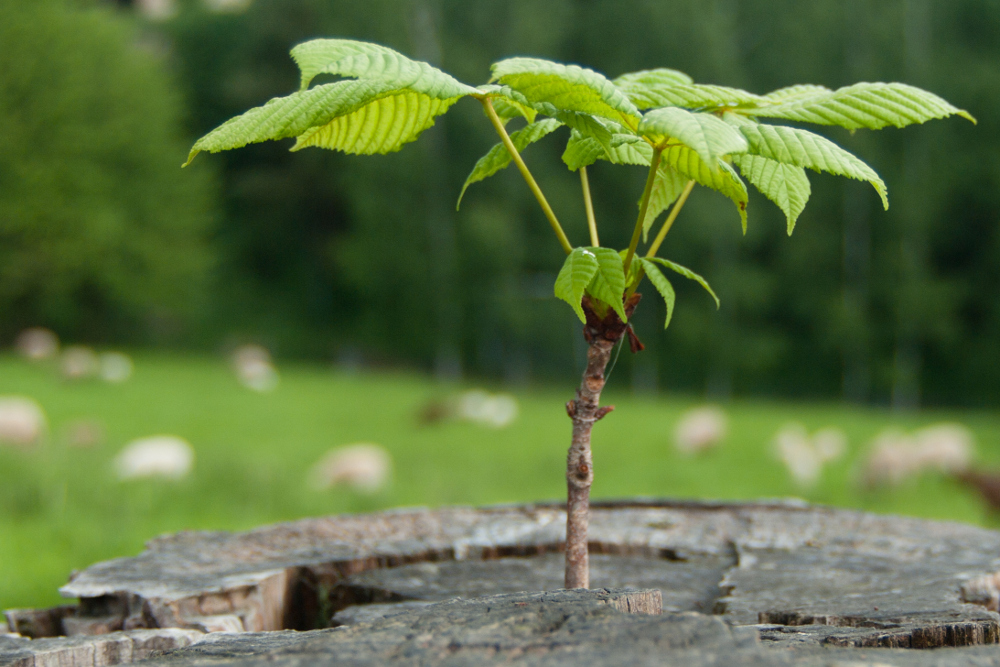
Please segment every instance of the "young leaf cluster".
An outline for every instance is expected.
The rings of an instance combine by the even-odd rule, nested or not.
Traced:
[[[291,53],[301,72],[301,89],[233,118],[195,142],[188,163],[201,151],[216,152],[266,140],[296,138],[292,151],[312,146],[359,154],[389,153],[414,140],[462,97],[478,99],[502,139],[472,168],[459,196],[459,204],[468,186],[496,174],[514,161],[534,193],[568,256],[555,282],[555,292],[584,320],[582,300],[586,293],[598,309],[611,309],[625,322],[623,302],[647,276],[666,304],[669,325],[675,301],[675,293],[662,268],[698,282],[719,302],[704,278],[655,254],[695,183],[716,191],[734,202],[745,234],[747,222],[748,182],[783,210],[790,235],[812,192],[806,169],[869,182],[888,209],[887,189],[879,175],[860,159],[821,135],[776,121],[840,126],[850,130],[900,127],[957,114],[975,122],[972,116],[932,93],[900,83],[860,83],[834,90],[814,85],[795,85],[760,95],[725,86],[698,84],[682,72],[664,68],[631,72],[612,79],[590,69],[533,58],[510,58],[493,64],[491,83],[472,88],[427,63],[414,61],[387,47],[350,40],[321,38],[296,46]],[[599,247],[595,224],[591,224],[591,246],[573,247],[519,153],[565,125],[564,163],[576,172],[600,160],[620,165],[639,165],[649,170],[630,247],[620,251]],[[640,236],[645,241],[658,216],[674,207],[644,255],[637,253]],[[524,127],[508,134],[506,127],[514,119],[523,119]],[[310,87],[321,73],[340,79]],[[585,173],[581,180],[589,203]]]

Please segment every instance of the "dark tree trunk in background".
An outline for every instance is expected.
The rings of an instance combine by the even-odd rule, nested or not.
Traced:
[[[923,363],[923,345],[929,336],[926,308],[930,301],[926,296],[933,280],[928,267],[928,230],[931,216],[927,194],[929,175],[930,147],[926,133],[916,133],[907,142],[903,152],[904,221],[900,228],[900,275],[901,287],[897,301],[899,312],[896,331],[896,344],[893,362],[892,406],[899,411],[919,408],[921,393],[921,378]],[[903,40],[907,80],[921,86],[928,59],[931,27],[930,3],[926,0],[906,0],[904,8]]]
[[[456,380],[462,377],[462,362],[458,337],[462,322],[458,285],[458,256],[454,214],[447,199],[448,188],[443,175],[447,173],[448,149],[444,128],[439,123],[425,132],[420,143],[425,153],[425,164],[429,165],[425,171],[426,187],[424,208],[428,234],[431,283],[434,287],[432,299],[435,324],[434,374],[440,380]],[[411,8],[410,35],[416,57],[438,67],[442,66],[442,48],[438,27],[441,23],[440,1],[435,0],[414,0]]]

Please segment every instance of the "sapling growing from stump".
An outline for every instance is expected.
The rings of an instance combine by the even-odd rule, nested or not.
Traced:
[[[593,70],[534,58],[510,58],[493,64],[491,82],[473,88],[427,63],[415,61],[381,45],[341,39],[320,39],[297,45],[290,53],[302,72],[300,90],[231,119],[194,143],[188,163],[201,151],[217,152],[267,140],[294,138],[293,152],[311,146],[358,154],[391,153],[414,140],[457,101],[467,97],[479,102],[500,140],[472,169],[462,190],[514,163],[543,211],[566,257],[554,285],[555,296],[568,302],[581,321],[588,346],[587,366],[575,398],[565,406],[573,424],[566,474],[568,487],[565,588],[589,588],[588,541],[589,494],[593,478],[591,430],[613,408],[599,404],[613,347],[626,338],[633,353],[644,348],[628,321],[642,297],[636,290],[646,277],[666,303],[666,327],[674,314],[675,292],[664,271],[699,282],[718,304],[718,298],[701,275],[656,254],[696,184],[717,191],[734,203],[746,233],[747,180],[783,211],[790,235],[811,193],[806,168],[869,182],[888,208],[886,185],[870,166],[821,135],[773,121],[837,125],[851,130],[899,127],[958,114],[974,122],[972,116],[931,93],[901,83],[860,83],[834,90],[815,85],[794,85],[762,95],[727,87],[694,83],[688,75],[666,68],[626,73],[612,80]],[[562,159],[570,170],[579,172],[589,235],[588,245],[573,244],[520,154],[527,146],[564,127],[569,131]],[[599,160],[648,168],[628,248],[618,250],[601,245],[590,194],[587,167]],[[341,78],[333,83],[310,85],[320,73]],[[650,242],[648,237],[661,213],[670,210]],[[506,127],[516,120],[523,125],[514,132]]]

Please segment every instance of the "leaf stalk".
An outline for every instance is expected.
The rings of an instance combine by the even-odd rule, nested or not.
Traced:
[[[571,253],[573,249],[563,229],[537,183],[531,174],[509,136],[501,120],[493,107],[491,99],[485,95],[481,101],[488,116],[501,139],[542,209],[566,254]]]
[[[588,175],[585,166],[579,169],[580,174],[588,226],[590,233],[591,245],[595,247],[600,246],[590,189]]]
[[[650,258],[655,257],[658,250],[681,210],[696,184],[695,180],[690,180],[685,187],[662,226],[660,230],[646,254],[646,258]],[[627,300],[634,294],[645,275],[645,271],[641,268],[633,285],[629,286],[624,297]]]
[[[629,275],[629,269],[641,236],[643,225],[648,208],[650,198],[662,153],[662,149],[658,147],[654,147],[649,172],[640,204],[640,210],[623,266],[625,275]]]
[[[690,180],[685,187],[662,226],[660,230],[647,252],[646,257],[650,258],[654,257],[681,210],[696,184],[695,180]]]

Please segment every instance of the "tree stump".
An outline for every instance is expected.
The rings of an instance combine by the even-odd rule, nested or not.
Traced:
[[[968,526],[812,506],[796,502],[708,503],[635,500],[593,505],[590,542],[593,591],[561,591],[565,511],[556,505],[411,510],[302,520],[241,533],[195,532],[156,538],[140,556],[99,563],[75,575],[60,592],[80,600],[76,608],[7,611],[8,629],[30,638],[58,634],[71,637],[32,640],[0,635],[0,666],[119,664],[151,653],[94,649],[98,642],[133,642],[137,632],[189,632],[163,648],[187,646],[159,659],[164,665],[299,664],[453,664],[799,664],[1000,665],[998,598],[1000,533]],[[24,662],[35,644],[52,654],[60,641],[77,647],[79,662],[64,650],[58,662]]]

